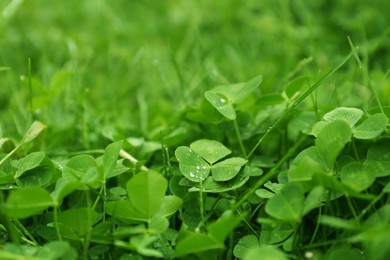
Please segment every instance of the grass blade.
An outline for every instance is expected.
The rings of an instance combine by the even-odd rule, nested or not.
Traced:
[[[315,90],[327,79],[331,76],[338,70],[354,55],[355,51],[355,49],[353,49],[338,65],[329,71],[324,75],[316,82],[305,92],[298,98],[296,100],[275,123],[271,126],[259,140],[250,152],[246,158],[247,159],[249,159],[265,139],[283,120],[303,101]]]

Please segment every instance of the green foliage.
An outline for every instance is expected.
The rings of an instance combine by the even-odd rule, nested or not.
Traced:
[[[180,232],[178,238],[176,250],[176,256],[180,257],[192,253],[199,253],[205,251],[216,249],[222,249],[224,246],[224,241],[227,237],[233,230],[241,221],[242,217],[235,216],[231,211],[227,211],[216,221],[214,223],[210,223],[206,228],[208,234],[188,231],[185,226]]]
[[[258,259],[259,256],[263,257],[261,258],[264,259],[269,260],[273,259],[282,260],[286,260],[288,259],[286,255],[281,251],[273,247],[256,247],[258,248],[254,248],[250,249],[243,259],[248,260],[253,260]]]
[[[77,259],[77,253],[71,246],[68,242],[62,241],[53,241],[55,242],[50,242],[46,244],[42,247],[22,246],[10,245],[6,245],[2,251],[0,251],[0,257],[3,259],[32,259],[30,260],[48,259],[52,260],[61,259],[65,260],[66,259],[74,260]]]
[[[388,259],[390,232],[389,180],[390,156],[389,119],[390,113],[390,81],[388,76],[389,46],[389,1],[286,1],[172,1],[93,1],[8,0],[0,2],[0,86],[0,255],[0,259],[207,259]]]
[[[205,92],[205,96],[212,106],[228,120],[236,120],[236,113],[233,105],[239,104],[245,100],[260,84],[262,80],[262,76],[259,76],[245,83],[236,84],[216,87],[211,90]]]
[[[238,258],[242,258],[248,253],[251,248],[255,248],[259,246],[259,239],[254,235],[247,235],[243,237],[242,237],[235,246],[234,249],[234,256]]]
[[[148,172],[140,173],[136,175],[128,181],[126,187],[129,200],[127,201],[120,200],[107,203],[107,213],[116,217],[121,217],[130,220],[134,220],[150,222],[156,216],[167,217],[176,212],[182,203],[181,199],[173,195],[165,196],[168,184],[166,179],[158,173],[153,171]]]
[[[196,182],[202,182],[208,177],[210,169],[209,165],[204,160],[198,153],[194,152],[191,148],[187,147],[179,147],[175,152],[177,158],[180,164],[180,168],[184,176],[191,181]]]
[[[49,193],[45,189],[38,187],[30,188],[26,188],[12,192],[7,199],[5,206],[6,211],[8,216],[14,218],[19,219],[26,218],[31,216],[36,215],[49,207],[54,205],[53,201]]]
[[[386,127],[388,120],[387,116],[383,114],[379,113],[376,114],[372,115],[371,115],[357,127],[353,129],[353,133],[355,138],[360,139],[373,139],[381,135],[386,129]]]
[[[300,221],[303,208],[304,198],[304,194],[302,189],[299,184],[292,182],[283,187],[281,191],[268,200],[265,210],[269,215],[277,219],[285,221],[299,222]]]
[[[195,142],[190,145],[190,148],[182,146],[176,149],[175,154],[179,163],[180,170],[187,179],[193,182],[202,182],[207,179],[210,171],[211,171],[212,176],[209,180],[209,182],[227,181],[232,179],[237,176],[242,167],[246,164],[247,160],[237,157],[229,158],[221,161],[219,161],[232,152],[218,141],[212,140],[207,140],[203,139]]]

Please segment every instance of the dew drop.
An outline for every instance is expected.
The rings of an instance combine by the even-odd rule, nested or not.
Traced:
[[[199,171],[200,167],[201,166],[196,166],[196,170],[197,168]]]
[[[227,101],[223,98],[220,98],[220,102],[225,103]]]
[[[195,177],[195,174],[192,172],[189,173],[190,177]]]

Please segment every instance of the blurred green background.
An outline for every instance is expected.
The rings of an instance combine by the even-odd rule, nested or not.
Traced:
[[[204,91],[217,85],[245,81],[257,75],[263,75],[262,94],[277,91],[293,77],[306,74],[316,78],[334,66],[351,51],[347,36],[359,47],[359,54],[369,70],[373,82],[385,105],[390,102],[390,82],[387,76],[390,57],[390,15],[390,1],[384,0],[317,0],[313,1],[295,0],[231,0],[227,1],[193,0],[146,0],[142,1],[118,0],[76,0],[58,1],[36,0],[0,0],[0,136],[19,140],[34,118],[48,125],[47,150],[74,151],[85,149],[100,148],[110,140],[133,136],[157,140],[161,131],[170,131],[181,122],[184,111],[203,97]],[[366,83],[356,63],[352,60],[332,80],[335,99],[322,101],[337,105],[367,108],[371,105],[372,99],[367,88],[360,87]],[[30,60],[32,70],[27,69]]]

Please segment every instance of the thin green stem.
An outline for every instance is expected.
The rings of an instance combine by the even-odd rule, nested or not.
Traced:
[[[53,217],[54,225],[56,232],[58,240],[61,241],[63,240],[59,225],[58,216],[58,211],[59,209],[57,205],[54,208],[53,213]]]
[[[23,235],[22,240],[33,246],[38,246],[39,244],[27,229],[21,224],[19,220],[14,219],[13,221],[16,225],[22,235]]]
[[[161,147],[162,157],[164,164],[164,171],[165,177],[171,176],[172,172],[171,169],[171,165],[168,147],[165,146],[164,142],[164,138],[162,133],[160,130],[160,139]]]
[[[325,240],[327,241],[321,240],[323,241],[313,244],[305,245],[295,248],[298,250],[304,250],[321,247],[325,246],[332,245],[342,242],[346,242],[352,239],[353,238],[345,237],[347,238],[343,238],[332,240]]]
[[[179,83],[179,87],[180,95],[177,96],[180,97],[184,100],[186,100],[185,89],[186,89],[185,87],[186,85],[184,80],[182,71],[180,66],[176,58],[171,43],[170,46],[170,55],[171,61],[173,65],[174,70],[176,73]]]
[[[247,153],[243,143],[239,129],[238,122],[237,124],[237,119],[235,119],[234,121],[233,119],[234,127],[236,134],[239,144],[241,150],[245,158],[246,156],[247,158]]]
[[[356,144],[354,139],[352,139],[351,143],[354,155],[357,161],[358,160],[359,162],[360,158],[356,145]]]
[[[103,193],[105,184],[105,180],[104,180],[100,188],[98,195],[95,200],[93,205],[92,206],[92,210],[96,210],[94,209],[96,208],[98,203],[102,196],[104,199],[104,197]]]
[[[355,49],[354,49],[341,61],[342,62],[329,71],[311,86],[310,86],[308,90],[295,100],[295,101],[285,112],[265,133],[259,140],[250,152],[246,158],[249,159],[257,149],[260,145],[269,135],[292,111],[316,89],[320,86],[323,81],[324,81],[332,75],[344,65],[354,54]]]
[[[102,216],[103,214],[102,221],[103,222],[107,221],[106,220],[106,203],[105,203],[107,200],[107,190],[106,181],[104,182],[103,193],[103,209]]]
[[[309,245],[313,244],[318,232],[320,226],[320,222],[318,221],[317,220],[316,226],[310,241],[309,244]],[[319,211],[318,218],[320,218],[322,214],[322,207],[319,207]]]
[[[358,215],[355,209],[354,205],[353,205],[350,197],[346,195],[346,197],[345,195],[347,201],[348,207],[349,207],[352,214],[356,221],[357,219],[358,223],[359,221],[360,223]]]
[[[199,204],[200,214],[201,222],[199,223],[204,223],[204,206],[203,193],[202,188],[203,190],[203,184],[201,180],[199,183]]]
[[[87,111],[86,113],[87,108],[85,104],[84,103],[81,107],[80,105],[80,112],[79,112],[81,115],[81,123],[82,135],[84,147],[86,150],[90,150],[91,149],[90,138],[90,131],[88,123],[86,117]]]
[[[232,205],[232,210],[234,211],[238,209],[244,202],[248,200],[251,195],[255,193],[256,190],[262,186],[262,185],[276,174],[278,173],[278,169],[294,154],[302,143],[306,140],[306,136],[302,136],[286,153],[276,164],[273,168],[259,179],[246,193],[242,196],[238,202]]]
[[[105,210],[106,192],[106,181],[105,176],[101,186],[98,194],[95,200],[93,205],[92,206],[92,210],[95,210],[97,206],[99,201],[102,200],[103,202],[103,211],[102,216],[103,214],[102,221],[103,222],[105,222]]]
[[[29,97],[29,108],[31,116],[32,119],[33,117],[33,100],[32,95],[33,97],[32,88],[32,81],[31,64],[31,58],[28,58],[28,79]]]
[[[266,138],[275,127],[281,120],[280,119],[283,119],[284,117],[284,115],[277,120],[277,121],[272,127],[268,128],[264,135],[260,138],[258,142],[250,152],[247,156],[246,159],[249,159],[257,149],[260,145]]]
[[[166,248],[167,247],[169,247],[170,252],[171,251],[173,250],[171,245],[169,243],[165,243],[165,242],[159,233],[158,235],[157,233],[157,236],[162,246],[161,245],[161,250],[163,253],[165,259],[172,259],[169,254],[169,253]],[[168,246],[165,245],[168,244]]]
[[[205,221],[210,218],[213,213],[215,213],[215,208],[220,201],[222,197],[218,197],[218,199],[217,197],[211,206],[210,209],[205,217]]]
[[[364,215],[368,213],[371,208],[375,206],[375,204],[386,194],[383,192],[381,192],[377,197],[370,201],[370,202],[367,206],[367,207],[362,210],[359,215],[358,218],[360,221],[364,216]]]
[[[348,40],[352,50],[354,56],[358,64],[360,69],[362,69],[363,75],[363,76],[367,82],[367,84],[374,97],[374,98],[378,105],[380,109],[381,113],[384,113],[384,110],[379,97],[371,82],[371,78],[370,78],[367,66],[363,65],[363,64],[357,52],[357,47],[355,48],[350,37],[348,35]]]
[[[82,258],[83,260],[87,260],[89,259],[88,255],[90,243],[91,233],[90,229],[84,236],[83,247]],[[87,207],[90,208],[91,208],[91,197],[90,190],[87,190],[85,194],[86,194],[86,199]],[[87,218],[88,218],[87,224],[88,222],[88,225],[92,223],[92,217],[88,210]]]
[[[234,238],[234,232],[230,232],[229,237],[229,247],[228,247],[226,259],[228,260],[232,260],[233,258],[233,254],[234,242],[233,244]]]
[[[251,225],[244,217],[243,220],[243,221],[246,225],[252,232],[257,238],[259,235],[256,231]],[[238,210],[235,211],[239,214],[237,215],[242,215],[242,213]]]
[[[293,226],[294,230],[291,235],[292,239],[292,246],[293,252],[296,249],[299,243],[299,239],[298,236],[302,237],[303,229],[303,224],[302,222],[297,226]],[[297,233],[299,232],[300,234]]]
[[[89,259],[88,254],[89,250],[90,240],[91,235],[90,232],[87,232],[84,238],[82,259],[84,260],[88,260]]]
[[[318,99],[318,93],[316,90],[314,93],[314,90],[312,94],[311,92],[310,98],[311,96],[311,101],[312,101],[316,117],[319,118],[319,114]],[[310,86],[310,82],[308,78],[308,83]]]
[[[0,162],[0,166],[14,154],[20,147],[20,145],[17,145],[14,149],[5,156]]]
[[[19,235],[15,227],[8,216],[7,215],[5,211],[4,204],[4,202],[3,191],[0,191],[0,223],[3,225],[7,232],[9,237],[14,244],[19,245],[21,240]]]
[[[172,167],[169,157],[170,159],[169,150],[167,147],[164,147],[163,153],[165,154],[165,162],[167,170],[167,172],[169,175],[170,177],[172,174]]]

